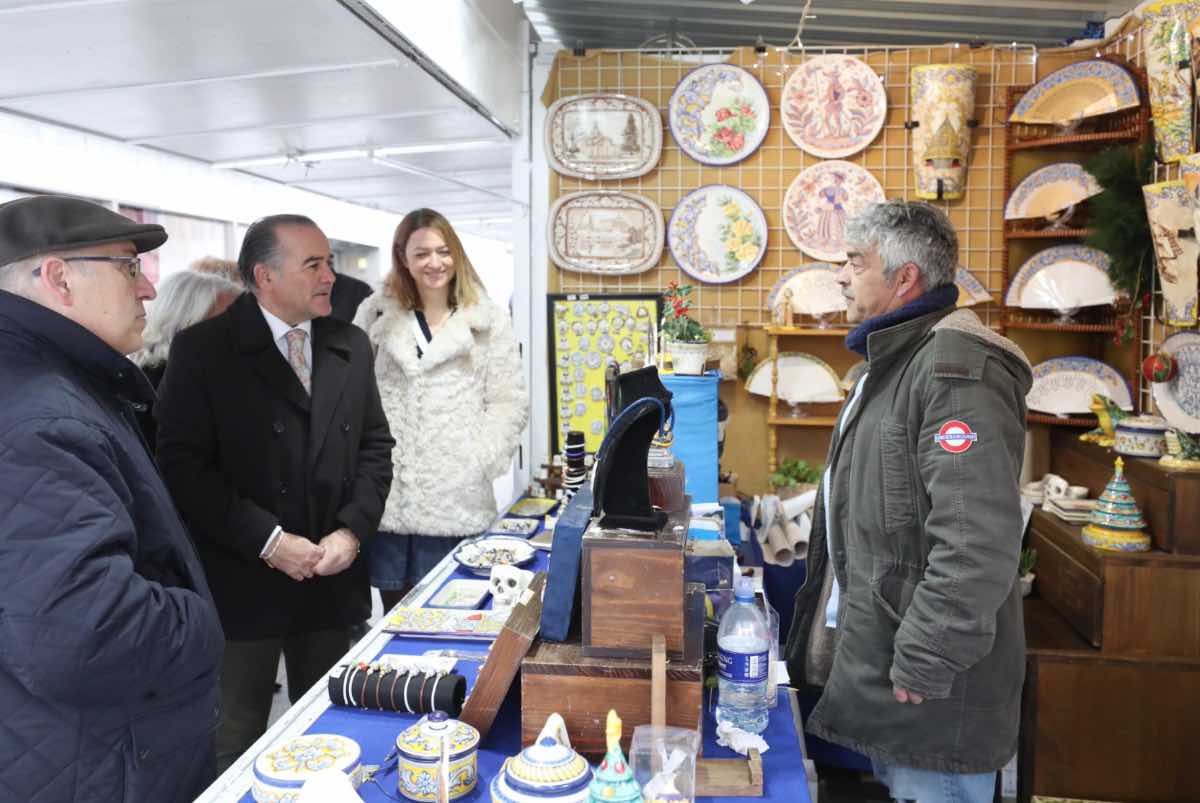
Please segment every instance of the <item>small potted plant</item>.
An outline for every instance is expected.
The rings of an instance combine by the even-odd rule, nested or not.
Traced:
[[[664,309],[661,325],[665,351],[669,354],[674,372],[678,374],[703,375],[711,335],[698,321],[690,317],[691,307],[690,297],[693,290],[691,285],[681,285],[676,281],[671,281],[663,295]]]
[[[812,466],[804,460],[785,458],[774,473],[769,475],[768,481],[780,499],[787,499],[815,488],[821,477],[821,466]]]
[[[1030,595],[1035,576],[1033,569],[1036,563],[1037,557],[1037,551],[1033,548],[1021,549],[1019,558],[1018,575],[1021,588],[1021,593],[1023,597]]]

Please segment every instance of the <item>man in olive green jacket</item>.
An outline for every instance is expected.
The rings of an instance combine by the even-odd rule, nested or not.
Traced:
[[[868,359],[868,370],[852,391],[835,428],[817,504],[808,557],[808,581],[798,594],[786,655],[792,680],[825,687],[806,727],[813,734],[866,754],[896,800],[991,802],[996,773],[1015,753],[1024,661],[1024,635],[1017,569],[1023,526],[1018,493],[1031,367],[1018,347],[984,326],[971,310],[956,310],[957,237],[946,215],[926,204],[893,201],[869,208],[847,227],[850,257],[838,275],[854,328],[846,344]]]

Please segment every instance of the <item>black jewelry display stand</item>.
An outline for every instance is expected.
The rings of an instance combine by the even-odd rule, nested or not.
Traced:
[[[361,668],[356,665],[346,665],[328,679],[328,690],[331,702],[337,705],[367,709],[422,714],[441,711],[455,718],[461,713],[466,695],[466,681],[464,676],[454,673],[439,676],[433,673],[405,673],[394,670],[378,671]]]

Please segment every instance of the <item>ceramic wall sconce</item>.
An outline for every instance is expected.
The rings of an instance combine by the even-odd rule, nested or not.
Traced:
[[[964,193],[971,146],[971,128],[974,124],[975,90],[979,73],[971,66],[955,64],[936,64],[914,67],[910,74],[912,119],[906,124],[910,129],[917,198],[932,200],[960,199]]]

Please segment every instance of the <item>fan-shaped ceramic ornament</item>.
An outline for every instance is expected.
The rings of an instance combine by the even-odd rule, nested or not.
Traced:
[[[784,198],[784,224],[789,237],[800,250],[817,260],[839,262],[847,260],[844,232],[846,221],[870,204],[885,201],[884,189],[871,173],[856,164],[838,160],[816,163],[802,171],[792,182]]]
[[[777,398],[790,404],[836,402],[844,398],[840,378],[826,362],[813,355],[800,352],[786,352],[778,355],[778,373]],[[757,365],[745,383],[748,393],[770,397],[771,393],[771,360],[768,358]]]
[[[1108,276],[1109,256],[1096,249],[1081,245],[1061,245],[1043,249],[1025,261],[1011,280],[1005,299],[1005,306],[1029,309],[1051,309],[1062,312],[1089,306],[1111,304],[1116,300],[1117,294]]]
[[[1132,395],[1128,382],[1111,366],[1093,358],[1077,356],[1051,358],[1033,367],[1033,385],[1026,398],[1028,410],[1056,415],[1084,414],[1089,412],[1094,393],[1106,396],[1124,410],[1133,410]]]
[[[1068,65],[1046,76],[1023,95],[1009,118],[1010,122],[1018,123],[1059,125],[1139,106],[1140,100],[1137,85],[1128,71],[1119,65],[1102,59],[1094,59]]]
[[[882,80],[866,63],[849,55],[830,54],[810,58],[794,70],[789,77],[781,96],[781,115],[785,129],[795,144],[806,152],[823,159],[845,157],[863,150],[876,138],[886,119],[887,99]]]
[[[739,66],[721,63],[700,66],[684,76],[674,90],[668,105],[668,120],[673,137],[684,152],[701,164],[720,166],[742,161],[757,149],[765,137],[769,126],[770,104],[766,91],[755,76]]]
[[[992,302],[992,297],[983,284],[963,266],[957,269],[955,276],[955,283],[959,291],[959,295],[956,306],[961,308]]]
[[[1054,214],[1100,193],[1102,189],[1094,177],[1078,164],[1070,162],[1058,162],[1043,167],[1026,176],[1013,191],[1005,205],[1005,220],[1042,217]]]
[[[725,283],[734,281],[749,273],[759,264],[766,250],[768,225],[762,209],[743,191],[727,185],[707,185],[691,192],[676,205],[668,225],[668,241],[672,256],[681,269],[697,280],[710,283]]]
[[[1200,332],[1180,332],[1167,337],[1161,345],[1160,351],[1170,354],[1175,360],[1178,367],[1177,373],[1170,381],[1152,384],[1154,399],[1162,415],[1171,426],[1189,433],[1200,433]]]
[[[791,312],[817,317],[846,310],[847,306],[842,290],[835,277],[841,266],[823,262],[817,262],[791,270],[776,282],[768,296],[767,307],[770,311],[776,310],[786,296],[787,291],[791,290]]]
[[[979,72],[973,67],[961,64],[933,64],[914,67],[911,72],[912,139],[911,144],[917,198],[932,200],[954,200],[962,197],[970,158],[971,122],[974,117],[975,91]]]
[[[1197,321],[1198,276],[1197,261],[1200,256],[1200,244],[1197,240],[1192,205],[1193,201],[1188,192],[1184,181],[1166,181],[1142,187],[1155,252],[1157,272],[1163,297],[1162,318],[1165,323],[1174,326],[1193,326]]]
[[[566,194],[553,204],[549,214],[548,236],[549,256],[560,268],[575,272],[605,275],[627,275],[641,273],[658,265],[664,245],[664,228],[662,212],[652,200],[638,194],[604,190],[588,190]]]
[[[544,127],[545,150],[549,166],[560,174],[592,180],[628,178],[640,176],[650,172],[659,162],[662,146],[662,120],[656,107],[646,100],[618,94],[593,93],[562,98],[554,102],[547,112]]]

